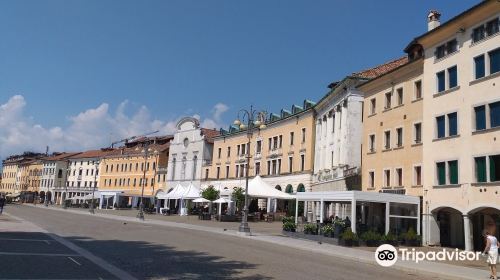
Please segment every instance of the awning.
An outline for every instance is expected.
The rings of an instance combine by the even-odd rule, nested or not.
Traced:
[[[216,185],[213,185],[215,189],[219,191],[219,195],[222,196],[228,196],[232,194],[233,190],[233,189],[226,186],[227,187],[225,187],[220,184]],[[209,187],[209,185],[205,185],[200,188],[203,190]]]
[[[186,189],[184,193],[182,194],[181,198],[184,199],[195,199],[200,197],[200,189],[191,183]]]
[[[81,199],[87,200],[91,200],[93,196],[92,197],[92,193],[88,194],[82,197],[84,198]],[[94,199],[98,199],[100,196],[100,195],[99,191],[95,191],[94,194]]]
[[[210,201],[204,198],[200,197],[201,198],[194,199],[193,202],[198,203],[206,203],[210,202]]]
[[[295,199],[295,195],[292,195],[278,190],[273,187],[264,181],[260,176],[257,176],[249,182],[248,189],[248,196],[256,198],[267,198],[288,199]]]
[[[178,184],[169,192],[167,193],[163,192],[165,191],[161,191],[157,194],[157,198],[160,199],[178,199],[182,198],[182,194],[186,191],[184,187],[182,185]]]
[[[229,203],[234,202],[228,198],[224,197],[222,197],[218,199],[212,202],[215,203],[220,203],[218,204],[225,203]]]

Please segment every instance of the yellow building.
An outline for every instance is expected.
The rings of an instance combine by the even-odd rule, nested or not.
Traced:
[[[280,190],[290,193],[301,191],[311,191],[311,178],[313,167],[314,143],[314,113],[313,109],[314,103],[306,100],[302,106],[293,105],[290,111],[283,109],[280,114],[271,114],[266,121],[266,128],[261,130],[255,129],[253,134],[249,135],[246,130],[241,130],[235,126],[231,126],[229,131],[222,130],[220,136],[214,138],[213,159],[211,163],[205,165],[205,180],[207,184],[221,185],[232,189],[237,186],[245,187],[245,176],[247,165],[247,155],[250,155],[249,166],[249,177],[260,175],[268,183]],[[248,145],[250,136],[250,147]]]
[[[100,196],[100,206],[105,208],[116,207],[138,207],[142,193],[142,186],[144,186],[144,197],[153,198],[161,188],[165,188],[166,174],[170,142],[174,138],[170,136],[152,137],[140,139],[129,143],[101,157],[99,167],[99,172],[98,185]],[[145,151],[147,148],[147,159]]]
[[[364,98],[362,150],[362,181],[363,191],[369,191],[404,194],[422,196],[423,175],[422,170],[422,134],[423,94],[422,90],[423,60],[417,59],[407,63],[407,59],[404,59],[403,64],[394,70],[367,82],[358,87],[365,94]]]
[[[2,180],[0,190],[1,193],[7,194],[16,192],[20,191],[16,188],[16,181],[18,170],[18,166],[17,162],[13,162],[6,159],[3,163],[2,174]]]
[[[41,159],[46,155],[43,154],[27,152],[23,154],[11,156],[3,161],[2,176],[2,180],[0,192],[9,194],[22,194],[23,201],[32,202],[35,197],[38,196],[41,174],[43,165]]]

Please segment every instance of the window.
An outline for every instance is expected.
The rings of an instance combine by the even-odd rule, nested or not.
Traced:
[[[415,99],[417,99],[417,100],[422,98],[422,82],[420,81],[416,81],[415,84]]]
[[[398,90],[397,88],[397,105],[402,105],[403,103],[403,88],[399,88]]]
[[[267,161],[267,174],[270,175],[271,175],[271,161]]]
[[[239,170],[240,166],[238,165],[236,165],[236,169],[235,176],[237,179],[239,176],[240,171]]]
[[[257,142],[256,149],[256,153],[259,154],[261,153],[262,149],[262,140],[258,140]]]
[[[499,32],[499,20],[498,18],[494,18],[496,19],[490,21],[486,23],[486,36],[490,36],[495,34]]]
[[[457,76],[457,66],[453,66],[453,67],[448,68],[448,77],[449,87],[450,89],[455,87],[458,85]]]
[[[396,168],[396,186],[400,187],[403,186],[403,172],[402,168]]]
[[[219,179],[220,177],[220,167],[217,167],[217,172],[216,170],[217,174],[216,172],[216,178]]]
[[[477,130],[481,130],[486,129],[486,108],[483,104],[483,106],[479,106],[474,108],[475,118],[475,129]]]
[[[172,163],[172,180],[175,180],[176,166],[176,158],[173,158]],[[137,163],[136,165],[136,171],[137,169]],[[134,185],[135,187],[135,182]]]
[[[386,131],[384,132],[385,138],[384,136],[385,140],[385,144],[384,145],[385,149],[390,149],[391,145],[390,140],[391,140],[390,131]]]
[[[415,124],[414,125],[414,132],[415,140],[414,140],[416,144],[417,144],[421,143],[422,139],[422,125],[421,123],[417,123]]]
[[[415,166],[414,169],[414,183],[416,186],[420,186],[422,185],[422,181],[421,166]]]
[[[385,109],[387,109],[391,108],[391,98],[392,96],[391,92],[389,92],[385,94]]]
[[[438,185],[445,185],[446,183],[446,166],[445,162],[439,162],[437,163],[436,164]]]
[[[375,152],[375,135],[373,134],[369,136],[369,142],[370,152]]]
[[[294,132],[290,132],[290,146],[293,146],[294,142]]]
[[[437,83],[437,90],[438,92],[442,92],[445,91],[445,72],[443,71],[436,73]]]
[[[449,136],[453,136],[458,135],[457,120],[457,114],[456,112],[446,115],[448,116],[449,132]]]
[[[271,150],[272,148],[272,138],[268,138],[268,150]]]
[[[261,164],[260,162],[256,162],[255,165],[255,173],[256,177],[258,175],[260,175],[260,168]]]
[[[391,176],[390,172],[391,173],[389,169],[385,170],[384,171],[384,186],[386,187],[390,187],[391,183]]]
[[[206,169],[205,172],[205,180],[208,180],[209,174],[209,169]]]
[[[437,138],[441,138],[445,137],[445,116],[440,116],[436,118],[437,130]]]
[[[489,104],[490,114],[489,113],[490,119],[490,124],[491,128],[497,127],[500,126],[500,101],[498,102],[497,102]]]
[[[485,56],[483,55],[481,55],[474,58],[475,75],[475,79],[477,79],[481,78],[485,76]]]
[[[219,148],[218,149],[218,157],[220,160],[221,156],[221,150],[223,149]]]
[[[336,116],[334,112],[332,115],[332,133],[336,132],[335,131],[335,126]]]
[[[436,163],[437,179],[437,184],[440,185],[448,185],[446,184],[454,185],[458,184],[459,180],[458,179],[458,161],[456,160],[451,160],[453,161],[444,162],[440,162]]]
[[[279,135],[279,148],[282,148],[282,142],[283,138],[282,135]]]
[[[500,155],[492,155],[494,156],[489,156],[489,160],[490,168],[489,167],[490,173],[490,182],[493,182],[500,181]]]
[[[439,59],[445,56],[455,52],[458,50],[458,43],[456,39],[453,39],[444,44],[437,47],[435,53],[436,59]]]
[[[372,114],[372,115],[376,113],[376,100],[377,99],[373,98],[370,100],[371,108],[370,106],[371,110],[370,108],[370,114]]]
[[[303,153],[301,156],[301,171],[304,171],[305,169],[305,156]]]
[[[472,36],[473,42],[476,42],[482,40],[485,36],[485,29],[484,25],[482,25],[472,30]]]
[[[197,171],[198,160],[197,156],[194,156],[193,159],[192,176],[192,180],[195,180],[196,179]],[[153,167],[155,166],[153,163]]]
[[[288,160],[289,173],[292,173],[293,171],[293,157],[289,157]]]
[[[369,173],[369,183],[368,183],[370,188],[374,188],[374,173],[375,172],[371,171]]]
[[[306,128],[302,128],[302,143],[305,143],[306,139]]]
[[[231,155],[231,147],[227,147],[227,157],[229,158]]]
[[[448,162],[449,174],[449,180],[450,184],[458,184],[458,161],[456,160],[452,161],[450,161]]]
[[[486,161],[486,157],[477,157],[474,159],[475,163],[475,168],[476,182],[487,182],[487,174]]]
[[[490,74],[492,74],[496,73],[500,71],[500,48],[497,49],[488,53],[490,62]]]
[[[397,147],[401,147],[403,144],[403,128],[398,128],[396,129],[397,137]]]

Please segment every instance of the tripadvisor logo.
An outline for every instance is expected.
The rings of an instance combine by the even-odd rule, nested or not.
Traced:
[[[479,261],[482,252],[459,251],[458,249],[450,250],[443,249],[439,251],[430,251],[428,252],[418,251],[414,248],[411,249],[407,248],[399,248],[399,256],[402,261],[408,261],[418,263],[422,261]],[[398,259],[398,250],[394,246],[387,244],[379,246],[375,252],[375,259],[378,264],[384,267],[389,267],[394,265]]]

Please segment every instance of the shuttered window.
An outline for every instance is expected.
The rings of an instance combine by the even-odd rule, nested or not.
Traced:
[[[458,161],[454,160],[456,161],[450,161],[448,162],[449,174],[449,180],[450,184],[458,184]]]
[[[436,164],[437,173],[438,185],[445,185],[446,183],[446,167],[445,162],[440,162]]]
[[[493,74],[500,71],[500,48],[493,51],[489,52],[490,64],[490,74]]]
[[[441,138],[445,137],[445,116],[441,116],[436,118],[437,132],[437,138]]]
[[[490,180],[491,182],[500,181],[500,155],[489,156],[490,162],[489,160],[490,166]]]
[[[478,182],[485,182],[487,181],[486,166],[486,157],[476,157],[475,160],[476,180]]]
[[[481,130],[486,129],[486,115],[485,106],[479,106],[474,108],[475,114],[475,129],[477,130]]]
[[[481,55],[475,58],[474,57],[475,67],[475,78],[477,79],[481,78],[485,76],[485,59],[484,55]]]
[[[498,102],[497,102],[489,104],[490,114],[490,120],[491,128],[497,127],[500,126],[500,101]]]

